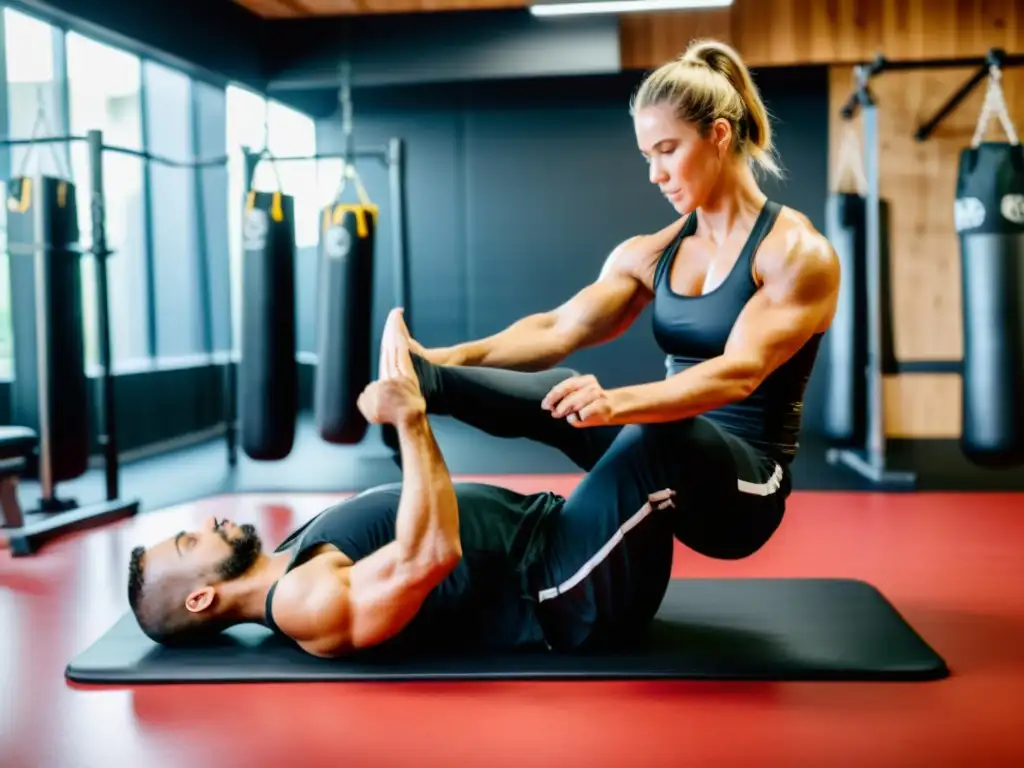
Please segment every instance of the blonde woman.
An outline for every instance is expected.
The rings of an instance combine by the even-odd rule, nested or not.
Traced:
[[[619,605],[643,613],[658,604],[671,567],[672,534],[690,548],[714,558],[744,558],[759,550],[779,527],[791,487],[789,467],[797,452],[804,392],[822,338],[834,315],[840,276],[835,251],[803,214],[768,199],[758,184],[756,170],[778,175],[768,114],[748,69],[736,51],[719,41],[695,41],[681,57],[648,74],[630,104],[637,144],[649,167],[649,177],[680,217],[662,231],[633,237],[612,250],[598,278],[556,309],[522,318],[494,336],[433,350],[408,339],[429,412],[452,416],[495,436],[532,438],[560,449],[587,472],[552,524],[555,538],[573,543],[572,553],[544,575],[548,599],[540,604],[561,628],[574,616],[580,635],[567,639],[574,646]],[[595,377],[556,366],[573,352],[617,338],[651,304],[654,334],[669,363],[665,379],[607,390]],[[643,573],[634,584],[621,573]]]

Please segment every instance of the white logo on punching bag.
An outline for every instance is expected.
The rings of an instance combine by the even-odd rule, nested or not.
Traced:
[[[1009,194],[1004,196],[1001,200],[1000,210],[1003,217],[1012,223],[1020,225],[1024,223],[1024,195],[1016,194]]]
[[[984,223],[986,216],[986,211],[984,205],[979,198],[969,197],[957,199],[954,206],[954,219],[956,232],[959,232],[977,227]]]
[[[325,234],[325,252],[328,257],[334,259],[342,259],[349,255],[351,249],[352,241],[351,235],[346,227],[342,226],[335,226],[328,229]]]
[[[243,248],[247,251],[260,251],[265,250],[269,228],[269,219],[266,211],[254,208],[250,210],[244,220],[243,233]]]

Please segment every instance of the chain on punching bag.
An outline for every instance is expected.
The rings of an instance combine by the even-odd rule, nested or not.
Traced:
[[[954,212],[961,253],[964,342],[961,449],[970,460],[983,466],[1011,466],[1024,463],[1024,276],[1024,148],[1020,144],[1002,94],[999,68],[991,66],[987,92],[971,146],[960,153]],[[982,142],[990,118],[998,117],[1007,136],[1008,142]]]

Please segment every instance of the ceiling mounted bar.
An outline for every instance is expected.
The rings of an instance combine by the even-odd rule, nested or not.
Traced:
[[[993,72],[1024,64],[1024,56],[1008,56],[1003,49],[993,48],[989,52],[974,74],[941,106],[934,116],[918,129],[915,135],[915,139],[922,142],[927,140],[944,119],[956,109],[978,85],[989,78]]]

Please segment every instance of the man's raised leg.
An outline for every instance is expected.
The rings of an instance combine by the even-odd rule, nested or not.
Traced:
[[[578,373],[570,368],[558,368],[537,372],[524,372],[493,368],[436,365],[413,353],[412,359],[429,414],[449,416],[493,436],[505,438],[528,438],[558,449],[584,471],[589,471],[615,439],[621,427],[576,428],[542,408],[541,403],[553,386]],[[381,344],[382,360],[391,354],[390,347],[408,344],[408,332],[398,315],[386,328]],[[394,448],[394,435],[385,430],[385,441]]]

